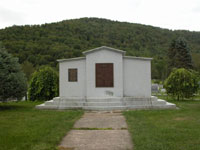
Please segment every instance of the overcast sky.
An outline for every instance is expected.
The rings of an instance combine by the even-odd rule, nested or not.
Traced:
[[[184,29],[192,31],[200,31],[200,0],[0,0],[0,28],[3,28],[14,25],[39,24],[55,22],[70,19],[85,17],[94,17],[103,18],[120,21],[124,21],[133,23],[137,23],[156,26],[159,27],[171,29]]]

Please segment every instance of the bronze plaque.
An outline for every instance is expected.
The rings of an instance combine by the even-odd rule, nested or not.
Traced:
[[[77,82],[77,69],[68,69],[68,81],[71,82]]]
[[[96,87],[113,87],[114,85],[113,78],[114,80],[113,75],[113,63],[97,63],[96,66]]]

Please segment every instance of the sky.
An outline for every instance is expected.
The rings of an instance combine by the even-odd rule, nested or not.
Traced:
[[[175,30],[179,29],[181,30],[200,31],[200,0],[0,0],[0,29],[11,26],[16,25],[22,25],[29,24],[27,25],[41,24],[62,21],[62,20],[75,19],[85,17],[95,17],[108,19],[125,22],[144,24],[164,28]]]

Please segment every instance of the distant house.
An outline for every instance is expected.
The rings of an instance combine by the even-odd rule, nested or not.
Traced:
[[[79,108],[89,110],[114,110],[119,109],[162,108],[175,108],[176,106],[163,100],[157,100],[157,98],[151,96],[151,58],[125,56],[125,51],[120,50],[104,46],[83,52],[84,57],[73,58],[69,59],[62,59],[58,60],[59,64],[59,96],[50,101],[48,101],[41,105],[38,105],[37,108],[52,109],[70,109]]]

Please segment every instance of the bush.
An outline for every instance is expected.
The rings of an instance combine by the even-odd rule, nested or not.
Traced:
[[[18,62],[18,58],[14,57],[10,54],[0,45],[0,101],[5,101],[9,99],[14,99],[21,100],[24,95],[25,97],[27,90],[27,80],[24,73],[22,71],[19,63]]]
[[[34,73],[31,79],[29,88],[28,92],[28,96],[29,100],[33,101],[38,100],[49,100],[53,98],[54,97],[58,96],[58,75],[56,71],[55,71],[50,67],[43,67],[38,71],[34,72]]]
[[[169,76],[165,81],[164,86],[166,88],[167,94],[172,95],[174,97],[178,100],[181,98],[183,99],[185,98],[189,98],[193,96],[198,90],[198,81],[196,72],[192,70],[189,70],[182,68],[178,69],[174,69]]]

